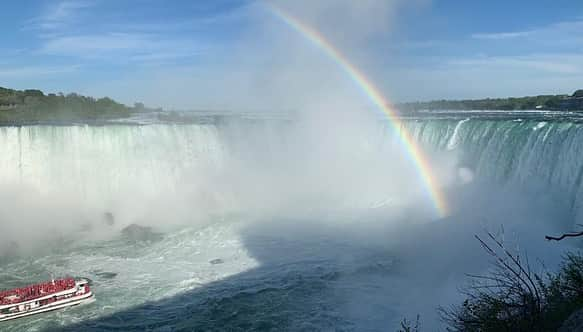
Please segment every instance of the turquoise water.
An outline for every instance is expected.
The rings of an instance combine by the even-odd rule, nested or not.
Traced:
[[[84,276],[93,279],[96,303],[1,324],[1,331],[86,330],[90,331],[291,330],[385,330],[394,327],[403,318],[421,314],[425,326],[438,326],[436,307],[458,301],[457,287],[464,279],[464,273],[483,270],[485,265],[471,235],[485,228],[504,225],[509,238],[516,231],[524,248],[552,262],[561,249],[538,240],[543,234],[572,228],[580,214],[583,135],[578,120],[541,114],[520,118],[516,115],[477,117],[470,113],[455,113],[437,117],[408,119],[405,125],[425,148],[454,210],[453,215],[441,220],[432,212],[432,205],[412,167],[403,160],[400,145],[384,122],[362,131],[345,131],[336,136],[295,128],[293,124],[274,120],[215,124],[160,124],[100,126],[37,126],[0,128],[2,200],[0,288],[10,288],[63,275]],[[120,231],[130,223],[148,226],[163,236],[141,241],[124,237]],[[103,212],[115,215],[115,225],[103,223]]]

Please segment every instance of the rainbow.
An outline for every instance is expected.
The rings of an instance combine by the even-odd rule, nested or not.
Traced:
[[[314,45],[321,50],[343,70],[356,84],[367,98],[371,100],[388,118],[392,126],[398,134],[402,142],[425,185],[432,200],[436,210],[440,216],[444,217],[448,215],[449,209],[445,195],[441,191],[435,176],[433,175],[431,167],[421,148],[406,129],[402,121],[391,107],[389,103],[383,96],[375,85],[353,64],[319,32],[297,18],[287,13],[282,9],[271,3],[265,3],[273,14],[308,40]]]

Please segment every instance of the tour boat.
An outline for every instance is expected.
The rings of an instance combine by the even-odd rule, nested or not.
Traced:
[[[71,278],[64,278],[5,291],[0,291],[0,321],[4,321],[23,317],[35,314],[59,309],[84,303],[93,302],[94,296],[90,288],[88,279],[81,278],[77,279]]]

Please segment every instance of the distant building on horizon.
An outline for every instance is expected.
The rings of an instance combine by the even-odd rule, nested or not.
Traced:
[[[0,104],[0,111],[4,111],[11,110],[17,108],[18,105],[16,104]]]
[[[560,103],[559,108],[562,110],[583,110],[583,89],[574,92],[572,96],[569,96],[563,99]]]

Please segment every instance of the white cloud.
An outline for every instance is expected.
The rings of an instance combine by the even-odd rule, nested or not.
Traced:
[[[140,73],[141,77],[134,77],[132,84],[118,83],[124,88],[115,88],[108,84],[95,89],[124,100],[129,99],[122,95],[131,91],[136,99],[144,101],[148,104],[184,108],[242,109],[305,110],[326,104],[326,109],[332,111],[331,104],[341,103],[344,110],[355,104],[355,108],[369,107],[370,103],[342,68],[325,53],[318,49],[303,36],[289,27],[263,6],[257,5],[247,9],[255,23],[247,30],[238,32],[240,37],[228,50],[229,54],[222,54],[219,61],[211,61],[204,66],[191,65],[151,69]],[[331,0],[313,2],[303,1],[281,3],[286,11],[323,32],[339,49],[354,52],[350,45],[365,44],[368,37],[377,33],[386,33],[388,17],[394,16],[394,6],[403,4],[405,0],[368,0],[361,3],[348,0],[337,1]],[[355,63],[366,64],[368,59],[350,56]],[[368,53],[364,47],[358,49]]]
[[[392,29],[399,19],[397,12],[407,6],[423,6],[431,2],[427,0],[320,0],[316,1],[310,0],[297,0],[293,1],[281,0],[268,1],[292,16],[299,18],[330,39],[335,45],[349,49],[366,43],[370,37],[390,35]]]
[[[261,5],[256,3],[216,17],[188,18],[169,22],[140,20],[81,23],[84,10],[98,11],[99,1],[63,1],[37,21],[49,30],[41,31],[41,43],[36,55],[70,57],[72,62],[139,66],[124,74],[123,88],[115,87],[109,82],[95,82],[80,88],[90,95],[97,91],[128,101],[142,100],[151,104],[181,108],[210,106],[219,108],[281,105],[285,107],[308,104],[323,98],[351,92],[356,89],[328,59],[294,31],[265,11]],[[583,77],[583,58],[573,49],[583,41],[583,20],[562,22],[527,30],[495,33],[476,33],[463,40],[436,40],[391,42],[394,37],[387,22],[399,19],[398,10],[406,0],[367,0],[361,4],[347,0],[299,1],[287,2],[274,1],[320,31],[353,61],[387,87],[385,91],[400,99],[413,99],[530,94],[529,89],[544,92],[544,88],[571,91],[574,80]],[[201,41],[199,28],[227,21],[233,25],[233,19],[253,20],[254,24],[226,51],[216,53],[222,57],[218,62],[208,61],[203,71],[197,65],[197,59],[204,53],[211,53],[213,45]],[[386,66],[379,66],[379,60],[365,47],[352,47],[356,45],[366,46],[370,36],[386,32],[389,52],[380,54]],[[390,60],[392,50],[403,48],[412,54],[410,58]],[[55,68],[37,68],[41,74],[59,73]],[[493,43],[508,43],[510,47],[490,47]],[[488,56],[461,56],[473,53],[487,53]],[[438,55],[432,54],[425,49],[439,49]],[[35,72],[30,68],[22,71],[20,75]],[[166,90],[165,95],[152,92]],[[559,42],[572,48],[561,48]],[[362,102],[361,96],[356,96],[357,102]]]
[[[481,33],[473,34],[471,38],[478,39],[496,40],[511,39],[525,37],[530,35],[533,34],[533,31],[523,31],[521,32],[513,32],[491,33]]]
[[[69,36],[53,38],[47,41],[42,48],[42,52],[49,54],[66,55],[79,55],[83,56],[105,51],[128,50],[140,49],[149,47],[149,42],[145,36],[132,34],[121,34],[111,33],[113,34],[99,35]]]
[[[160,61],[193,57],[201,53],[203,48],[196,45],[193,41],[177,39],[168,39],[157,35],[133,33],[109,33],[105,34],[96,34],[56,37],[46,40],[39,52],[43,54],[76,57],[86,59],[98,59],[107,60],[116,63],[123,63],[131,61],[137,64],[148,63],[154,61]]]
[[[492,33],[477,33],[470,36],[474,39],[483,40],[530,40],[545,44],[551,43],[572,42],[583,42],[583,20],[579,20],[558,22],[545,26],[523,31],[515,31]]]
[[[36,18],[32,19],[28,23],[34,27],[46,31],[52,31],[63,28],[68,25],[79,21],[79,14],[84,10],[95,6],[97,2],[86,0],[66,0],[60,2],[53,6],[48,7],[45,13]]]
[[[387,69],[385,76],[392,78],[394,82],[384,82],[387,91],[400,100],[497,97],[530,95],[534,94],[569,93],[580,87],[583,80],[583,54],[580,49],[583,44],[583,20],[559,22],[526,30],[494,33],[476,33],[466,39],[453,41],[451,45],[441,44],[439,50],[442,55],[412,52],[406,62],[406,66],[393,66]],[[418,42],[421,46],[432,46],[433,40]]]
[[[210,17],[182,21],[160,22],[133,21],[129,22],[112,20],[106,21],[88,16],[86,12],[101,13],[104,8],[100,8],[101,0],[63,0],[49,7],[40,16],[28,21],[28,25],[36,31],[41,43],[31,54],[45,56],[62,56],[76,58],[81,62],[86,60],[99,61],[108,64],[121,64],[148,65],[169,63],[173,61],[192,59],[210,47],[193,38],[192,30],[201,25],[206,25],[237,18],[240,13],[236,11],[225,13]]]
[[[108,25],[110,29],[117,31],[148,33],[166,33],[192,31],[201,29],[201,27],[207,28],[213,25],[234,24],[239,24],[241,20],[247,18],[254,6],[250,4],[249,5],[238,7],[237,9],[219,13],[210,16],[196,17],[186,19],[166,21],[146,22],[112,22]]]
[[[59,74],[71,73],[76,71],[81,67],[77,65],[69,65],[67,66],[27,66],[15,68],[13,66],[8,68],[4,68],[0,67],[0,79],[11,78],[32,78],[40,76],[49,76]]]
[[[583,74],[583,54],[529,54],[531,55],[511,56],[505,56],[485,57],[458,59],[449,61],[449,65],[456,67],[462,67],[468,69],[482,68],[492,70],[503,70],[512,69],[516,70],[525,69],[529,69],[554,74]]]
[[[583,54],[573,53],[556,53],[552,54],[532,54],[516,56],[487,56],[466,57],[454,59],[445,58],[436,64],[393,69],[387,74],[395,79],[385,83],[385,89],[400,101],[428,100],[433,99],[454,99],[519,96],[545,94],[568,94],[581,87],[583,80]],[[419,87],[423,87],[422,95],[419,92]]]

